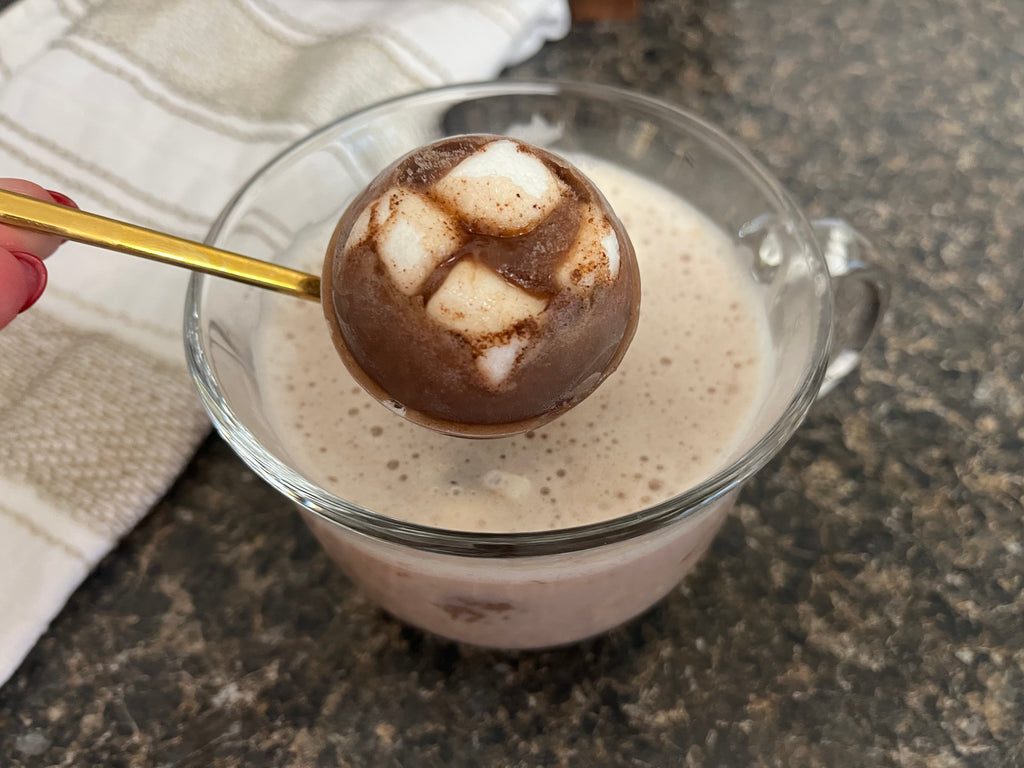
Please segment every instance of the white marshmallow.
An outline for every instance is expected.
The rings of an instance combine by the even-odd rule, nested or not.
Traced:
[[[577,238],[556,273],[557,282],[564,287],[571,287],[578,292],[584,294],[590,293],[598,283],[610,283],[618,277],[621,259],[618,238],[606,216],[593,205],[589,204],[581,211],[581,222]]]
[[[475,360],[479,372],[492,387],[496,387],[503,383],[512,372],[520,354],[527,341],[520,336],[514,336],[505,343],[490,347],[482,351]]]
[[[607,267],[610,280],[614,281],[618,276],[620,265],[620,254],[618,237],[614,231],[610,231],[608,234],[601,238],[601,244],[604,249],[607,260]]]
[[[346,250],[362,241],[371,227],[375,227],[376,249],[390,276],[399,289],[408,296],[414,294],[438,265],[456,251],[463,241],[464,235],[456,220],[430,199],[411,190],[396,187],[385,193],[363,211],[354,224],[346,244]]]
[[[537,226],[560,203],[562,184],[537,156],[514,141],[503,139],[488,143],[458,164],[434,185],[433,194],[460,214],[473,230],[483,234],[502,236],[525,234]]]
[[[481,484],[487,489],[499,495],[509,499],[519,499],[524,497],[531,491],[533,483],[527,477],[498,469],[490,469],[481,476]]]
[[[487,267],[463,258],[452,270],[426,305],[427,314],[444,327],[462,335],[481,351],[506,341],[508,336],[521,321],[539,316],[546,309],[547,301],[531,295]]]
[[[349,231],[349,235],[345,243],[345,250],[346,254],[355,246],[362,242],[366,238],[370,225],[378,200],[372,203],[364,207]]]

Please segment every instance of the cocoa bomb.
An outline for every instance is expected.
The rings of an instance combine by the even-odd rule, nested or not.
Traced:
[[[598,189],[575,166],[544,150],[504,136],[467,135],[442,140],[406,154],[376,177],[342,214],[329,245],[323,270],[322,303],[333,341],[350,372],[370,394],[396,412],[423,426],[458,436],[492,438],[537,428],[582,401],[617,367],[633,336],[639,315],[640,281],[634,250],[624,228]]]

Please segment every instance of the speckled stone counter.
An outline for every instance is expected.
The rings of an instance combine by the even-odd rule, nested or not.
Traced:
[[[9,683],[0,690],[0,763],[6,765],[639,766],[897,766],[939,768],[1024,765],[1024,461],[1024,13],[1017,1],[951,0],[647,0],[638,20],[584,25],[509,74],[592,80],[635,88],[688,107],[750,145],[812,215],[844,215],[892,256],[896,267],[894,305],[859,372],[818,405],[788,447],[746,490],[707,558],[677,591],[645,616],[604,637],[554,652],[512,655],[462,648],[405,628],[367,604],[325,557],[289,505],[252,475],[219,439],[210,438],[170,494],[88,579]]]

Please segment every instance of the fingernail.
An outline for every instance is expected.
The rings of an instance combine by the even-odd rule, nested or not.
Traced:
[[[80,207],[70,198],[64,194],[56,191],[46,190],[53,200],[55,202],[62,205],[76,209]]]
[[[27,252],[11,251],[12,255],[21,263],[30,287],[29,294],[19,313],[27,310],[38,300],[43,293],[47,283],[48,277],[46,268],[42,260],[36,256]]]

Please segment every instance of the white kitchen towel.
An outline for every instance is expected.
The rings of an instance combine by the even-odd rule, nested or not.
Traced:
[[[68,194],[84,209],[200,240],[221,208],[247,178],[277,152],[325,122],[386,97],[451,82],[486,79],[568,31],[569,15],[564,0],[21,0],[0,14],[0,176],[23,177]],[[180,329],[187,271],[69,243],[48,260],[50,284],[41,302],[0,332],[0,684],[6,681],[87,573],[166,491],[209,429],[184,367]]]

